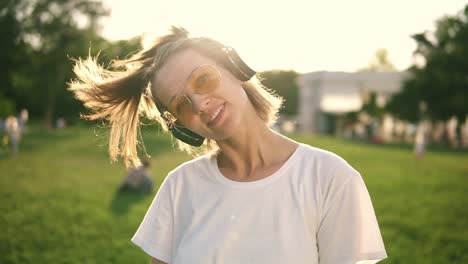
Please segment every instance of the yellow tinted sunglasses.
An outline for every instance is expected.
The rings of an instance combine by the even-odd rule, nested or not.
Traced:
[[[194,70],[190,75],[188,79],[187,84],[175,97],[171,99],[168,109],[174,116],[174,117],[182,122],[189,120],[193,114],[193,105],[187,94],[188,91],[195,94],[205,94],[213,91],[220,86],[221,78],[221,74],[215,66],[211,65],[203,65]]]

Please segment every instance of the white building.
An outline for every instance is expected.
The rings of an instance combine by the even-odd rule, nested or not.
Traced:
[[[377,93],[377,104],[383,106],[392,94],[400,90],[404,79],[408,76],[408,72],[358,72],[354,73],[340,72],[313,72],[300,75],[298,78],[299,92],[299,100],[298,119],[300,128],[302,132],[317,132],[321,133],[325,132],[334,124],[329,124],[326,118],[327,114],[339,115],[349,112],[360,110],[364,102],[371,92]]]

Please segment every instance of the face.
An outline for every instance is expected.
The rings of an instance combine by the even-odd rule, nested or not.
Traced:
[[[242,82],[238,80],[228,71],[210,59],[192,50],[188,49],[172,55],[158,71],[153,80],[153,92],[167,109],[175,116],[182,125],[207,138],[217,140],[222,140],[231,137],[242,122],[249,99],[241,86]]]

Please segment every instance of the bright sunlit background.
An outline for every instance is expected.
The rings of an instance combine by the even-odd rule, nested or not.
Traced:
[[[327,1],[313,1],[295,0],[283,1],[249,0],[227,1],[205,0],[192,1],[120,0],[105,0],[104,2],[111,10],[111,15],[103,20],[102,34],[111,40],[127,39],[146,32],[153,32],[157,34],[166,33],[170,25],[179,25],[185,27],[194,35],[210,36],[236,48],[241,55],[256,69],[260,71],[274,69],[292,69],[302,73],[321,70],[336,71],[354,71],[367,65],[377,49],[384,48],[388,50],[388,57],[398,70],[403,70],[412,64],[412,54],[417,44],[409,37],[413,34],[433,29],[435,20],[446,14],[454,14],[467,2],[462,0],[438,1],[425,1],[421,0],[411,1],[375,1],[370,0],[348,1],[331,0]]]
[[[97,263],[102,264],[149,263],[149,255],[130,242],[144,217],[159,187],[169,173],[192,157],[176,150],[176,140],[161,131],[161,127],[147,118],[142,118],[139,157],[148,161],[149,167],[124,168],[122,160],[110,163],[108,151],[109,126],[135,121],[124,118],[138,115],[131,103],[146,91],[148,82],[139,74],[159,69],[130,67],[130,71],[123,73],[124,67],[112,67],[112,60],[126,58],[139,50],[139,37],[145,33],[167,34],[171,25],[184,27],[195,36],[208,36],[234,47],[249,66],[256,70],[262,84],[285,99],[273,129],[296,141],[337,154],[360,173],[369,192],[388,256],[381,264],[413,264],[468,263],[468,179],[468,0],[393,0],[318,1],[310,0],[239,0],[235,1],[193,0],[65,0],[7,0],[0,3],[0,210],[0,263]],[[73,73],[74,59],[90,57],[111,71],[119,71],[116,75],[104,72],[105,81],[94,77],[96,66]],[[116,113],[96,122],[84,120],[83,115],[91,113],[84,105]],[[102,96],[92,96],[92,92],[70,92],[70,86],[88,91],[97,86],[111,91]],[[218,91],[213,95],[228,103],[231,98]],[[130,95],[115,100],[106,94]],[[92,101],[100,97],[104,102]]]

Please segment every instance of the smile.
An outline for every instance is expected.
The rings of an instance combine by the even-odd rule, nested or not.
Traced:
[[[220,105],[217,110],[211,115],[210,120],[207,125],[210,127],[212,127],[219,121],[221,116],[224,109],[224,104]]]

